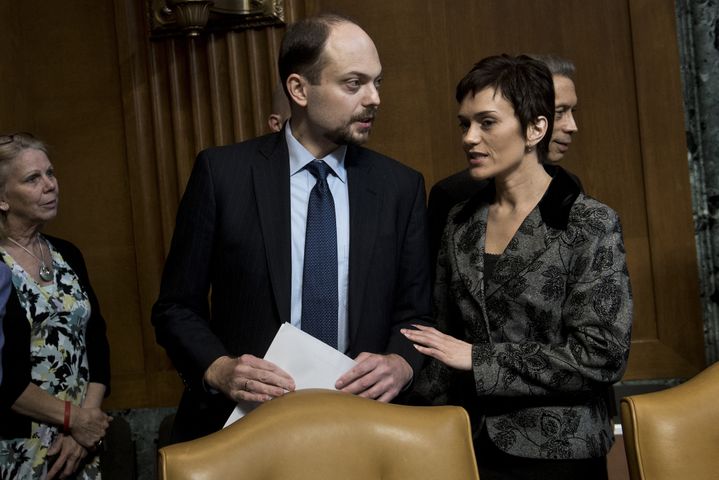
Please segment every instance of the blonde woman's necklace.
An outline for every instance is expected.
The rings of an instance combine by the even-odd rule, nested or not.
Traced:
[[[52,272],[47,266],[45,260],[44,252],[42,246],[42,242],[39,242],[41,258],[37,256],[31,251],[12,238],[7,236],[7,239],[20,248],[26,252],[34,258],[40,263],[39,270],[39,275],[42,280],[47,282],[52,280],[53,276]],[[35,241],[38,242],[39,236],[37,236]]]

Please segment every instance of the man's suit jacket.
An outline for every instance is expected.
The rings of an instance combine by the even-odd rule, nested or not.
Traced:
[[[469,171],[465,169],[439,181],[430,190],[428,201],[428,222],[430,238],[430,252],[433,271],[434,269],[449,211],[457,204],[468,199],[482,189],[488,183],[483,180],[476,180],[471,177]]]
[[[152,316],[158,342],[165,347],[186,386],[173,429],[173,440],[188,440],[220,429],[234,405],[222,395],[207,392],[202,383],[203,374],[213,361],[223,355],[251,354],[262,358],[281,324],[290,321],[291,270],[289,156],[283,131],[234,145],[214,148],[200,152],[179,207],[175,231],[163,275],[161,291]],[[407,360],[416,373],[424,360],[399,330],[416,322],[427,324],[431,318],[431,308],[424,183],[419,173],[387,157],[361,147],[349,146],[345,158],[348,181],[350,217],[350,241],[348,302],[349,356],[362,352],[397,353]],[[211,312],[206,299],[211,286]]]
[[[605,456],[614,439],[606,399],[607,387],[622,378],[629,352],[632,312],[632,300],[620,224],[617,214],[607,206],[581,193],[577,184],[560,167],[546,167],[554,176],[549,188],[537,207],[530,213],[497,261],[491,278],[484,279],[484,250],[489,206],[494,196],[494,183],[451,211],[439,254],[435,292],[438,325],[441,330],[472,343],[473,372],[454,372],[435,362],[431,363],[417,390],[434,401],[464,404],[473,418],[476,438],[484,427],[493,443],[506,453],[529,458],[584,458]]]

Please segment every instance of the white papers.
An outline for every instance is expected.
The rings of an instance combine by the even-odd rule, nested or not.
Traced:
[[[354,366],[356,362],[335,349],[288,323],[283,323],[265,355],[264,359],[273,363],[289,374],[295,381],[296,390],[315,388],[334,389],[336,380]],[[231,424],[259,405],[254,402],[244,402],[239,402],[230,416],[223,428]]]

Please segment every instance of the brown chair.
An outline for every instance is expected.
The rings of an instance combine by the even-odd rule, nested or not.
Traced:
[[[396,480],[417,479],[470,480],[479,478],[473,452],[468,415],[459,407],[420,407],[386,404],[331,390],[301,390],[267,402],[227,428],[202,438],[162,448],[159,452],[159,478],[164,480],[215,479],[279,479],[306,480],[329,479]]]
[[[631,480],[673,480],[686,479],[690,480],[719,479],[719,362],[709,367],[683,384],[661,391],[628,397],[621,399],[621,413],[624,442]]]

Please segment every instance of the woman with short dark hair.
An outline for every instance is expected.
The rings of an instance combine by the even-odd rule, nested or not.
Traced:
[[[551,74],[545,64],[525,56],[512,57],[504,55],[484,58],[458,83],[456,95],[463,144],[472,178],[490,181],[473,197],[451,209],[438,257],[434,297],[438,329],[421,326],[403,331],[419,351],[433,358],[417,384],[417,392],[435,403],[458,403],[466,407],[472,418],[477,459],[481,479],[579,479],[607,478],[606,455],[614,439],[606,396],[607,388],[622,377],[628,357],[632,314],[632,299],[619,218],[609,207],[582,193],[579,186],[561,167],[546,164],[554,112],[554,93]]]

